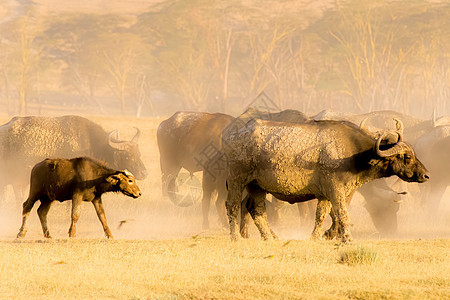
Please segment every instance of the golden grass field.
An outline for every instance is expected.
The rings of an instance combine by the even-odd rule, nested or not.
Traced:
[[[227,229],[220,226],[213,205],[210,214],[211,230],[202,230],[201,205],[197,204],[186,208],[178,207],[161,197],[159,158],[156,142],[156,130],[161,118],[88,117],[108,130],[122,127],[121,138],[128,138],[134,134],[133,125],[142,129],[141,146],[142,157],[150,174],[146,180],[138,182],[144,196],[134,199],[119,195],[105,195],[104,202],[107,218],[115,240],[103,239],[103,231],[92,206],[85,202],[77,229],[77,238],[69,240],[67,232],[71,221],[67,203],[55,203],[49,213],[49,227],[53,240],[44,240],[35,207],[31,212],[27,236],[21,241],[14,240],[21,223],[20,203],[14,203],[9,189],[0,204],[0,299],[290,299],[441,299],[450,298],[450,213],[448,202],[443,204],[442,216],[431,223],[423,219],[413,199],[402,204],[399,213],[399,236],[394,239],[381,239],[373,226],[361,200],[356,198],[349,208],[355,242],[349,245],[340,245],[334,241],[312,242],[309,237],[313,224],[300,224],[295,207],[288,205],[283,208],[283,218],[275,229],[281,239],[273,242],[260,241],[256,229],[251,227],[251,239],[232,243],[229,238]],[[0,117],[3,124],[9,117]]]

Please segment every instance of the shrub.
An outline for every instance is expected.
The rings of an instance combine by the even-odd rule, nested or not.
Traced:
[[[378,251],[364,247],[360,245],[359,245],[354,249],[344,250],[340,252],[340,255],[339,262],[345,264],[351,265],[370,264],[376,262],[378,255]]]

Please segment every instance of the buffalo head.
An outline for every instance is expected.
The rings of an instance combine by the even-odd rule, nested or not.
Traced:
[[[134,177],[129,171],[125,170],[124,170],[110,176],[105,179],[114,187],[116,191],[121,192],[125,195],[130,197],[137,198],[141,196],[141,192],[136,182]]]
[[[408,144],[402,141],[402,134],[397,131],[398,140],[394,143],[388,143],[382,146],[382,142],[386,140],[390,136],[392,136],[392,132],[387,131],[380,136],[377,140],[374,147],[375,153],[387,163],[386,170],[390,175],[396,175],[403,180],[409,182],[426,182],[429,178],[428,171],[422,163],[418,160],[412,147]]]
[[[135,175],[136,179],[141,180],[147,177],[148,173],[141,159],[141,154],[139,150],[138,141],[140,134],[140,130],[135,127],[137,131],[136,135],[132,139],[131,141],[121,141],[112,136],[116,135],[116,131],[110,132],[108,136],[108,143],[111,148],[114,149],[113,157],[114,163],[116,168],[123,169],[127,169],[131,171]]]

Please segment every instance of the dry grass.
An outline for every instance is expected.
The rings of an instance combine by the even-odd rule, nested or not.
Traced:
[[[349,211],[353,222],[352,232],[356,240],[354,245],[339,246],[332,242],[312,242],[308,240],[313,224],[300,225],[295,206],[283,207],[283,218],[276,230],[282,240],[273,242],[259,241],[255,228],[251,228],[252,239],[231,243],[226,229],[220,228],[214,206],[211,210],[212,230],[202,231],[201,208],[200,204],[185,208],[178,207],[161,198],[159,155],[156,145],[156,129],[161,120],[152,118],[108,117],[89,117],[108,130],[123,128],[121,135],[124,139],[134,134],[133,125],[142,129],[141,153],[151,176],[139,183],[144,196],[135,200],[119,195],[107,195],[104,200],[107,218],[116,241],[102,239],[103,231],[92,206],[85,203],[78,226],[78,239],[68,240],[69,216],[66,204],[55,203],[49,214],[49,228],[55,240],[44,241],[35,208],[31,213],[28,232],[25,240],[18,242],[14,239],[20,225],[20,209],[10,198],[2,199],[0,213],[0,299],[18,298],[23,299],[208,299],[317,298],[402,299],[450,298],[450,218],[432,227],[423,225],[414,217],[415,224],[399,222],[402,233],[400,240],[377,240],[377,235],[361,202],[353,201]],[[0,121],[6,122],[10,118],[2,117]],[[124,220],[128,221],[119,228],[119,223]],[[401,207],[400,216],[407,214]],[[376,259],[371,258],[376,253]]]
[[[354,249],[348,249],[344,251],[341,251],[339,260],[341,263],[351,265],[351,266],[363,264],[372,264],[376,262],[378,256],[378,252],[372,249],[367,248],[360,245],[359,245]]]
[[[0,298],[29,298],[138,299],[177,299],[194,298],[208,299],[317,298],[355,298],[370,299],[389,298],[405,299],[450,298],[450,260],[448,254],[450,240],[406,241],[364,241],[362,245],[378,251],[378,259],[371,264],[342,265],[339,261],[341,249],[331,242],[319,243],[299,240],[268,242],[253,240],[230,243],[228,235],[217,235],[157,241],[141,240],[120,240],[88,239],[43,241],[39,240],[19,242],[7,241],[0,242],[0,273],[2,277],[0,288]]]

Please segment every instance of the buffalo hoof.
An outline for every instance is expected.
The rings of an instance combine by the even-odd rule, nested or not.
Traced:
[[[68,233],[69,234],[69,238],[75,238],[76,236],[76,229],[71,226]]]
[[[234,242],[236,242],[240,240],[241,238],[239,234],[231,234],[231,240]]]
[[[327,240],[333,240],[336,236],[337,238],[337,230],[334,230],[330,229],[328,230],[324,233],[323,238]]]
[[[276,239],[276,236],[272,231],[271,229],[269,232],[265,232],[261,233],[261,239],[265,241],[274,241],[272,240]]]
[[[313,232],[311,235],[310,240],[315,241],[321,241],[325,238],[323,236],[325,235],[318,232],[314,231]]]
[[[104,232],[105,232],[105,236],[109,239],[113,239],[113,236],[110,229],[107,227]]]
[[[21,230],[17,235],[17,239],[21,239],[25,237],[26,233],[26,230]]]
[[[247,239],[249,238],[249,234],[248,227],[246,227],[242,229],[241,228],[240,233],[243,238]]]
[[[341,238],[341,243],[344,244],[351,244],[353,242],[353,238],[349,235],[343,235]]]
[[[278,240],[279,238],[272,229],[270,229],[272,236],[274,240]]]

